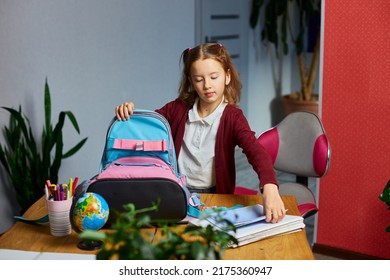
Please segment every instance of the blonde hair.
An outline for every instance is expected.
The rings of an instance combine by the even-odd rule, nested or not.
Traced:
[[[225,73],[229,73],[231,77],[230,83],[225,87],[224,96],[228,103],[232,105],[238,105],[240,101],[241,91],[242,85],[238,74],[235,69],[227,49],[222,44],[214,43],[208,43],[199,45],[194,48],[189,48],[183,51],[181,57],[181,61],[183,64],[182,74],[179,89],[179,98],[192,107],[198,95],[191,85],[190,78],[190,68],[193,63],[198,60],[213,59],[221,63]]]

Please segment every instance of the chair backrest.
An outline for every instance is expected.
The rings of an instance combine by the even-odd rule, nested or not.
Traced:
[[[330,146],[321,121],[317,115],[313,113],[304,111],[289,113],[278,125],[264,132],[258,137],[258,141],[262,144],[271,156],[275,169],[284,172],[295,174],[299,176],[310,177],[321,177],[325,175],[329,167],[330,161]]]

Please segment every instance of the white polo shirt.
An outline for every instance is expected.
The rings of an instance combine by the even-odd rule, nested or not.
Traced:
[[[214,157],[216,136],[220,121],[221,116],[227,104],[227,102],[222,101],[216,109],[208,116],[202,119],[199,115],[197,109],[199,98],[198,98],[189,113],[189,118],[186,124],[183,142],[178,160],[178,166],[181,174],[186,175],[188,187],[195,189],[206,189],[215,186],[215,174]]]

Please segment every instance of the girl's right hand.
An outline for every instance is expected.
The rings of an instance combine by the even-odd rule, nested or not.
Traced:
[[[126,102],[122,104],[115,107],[115,113],[118,120],[128,120],[133,113],[135,107],[133,102]]]

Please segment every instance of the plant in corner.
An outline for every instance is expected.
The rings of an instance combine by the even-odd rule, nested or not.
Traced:
[[[384,189],[383,188],[383,192],[379,195],[379,199],[384,202],[388,206],[388,210],[390,210],[390,180],[389,180],[386,185]],[[390,225],[386,228],[386,232],[390,232]]]
[[[313,101],[317,102],[319,95],[313,94],[313,90],[318,64],[319,66],[320,42],[320,34],[319,29],[320,23],[312,24],[315,14],[319,20],[321,13],[321,0],[252,0],[252,9],[250,19],[250,25],[253,30],[258,25],[261,17],[261,10],[265,8],[261,32],[261,38],[263,42],[268,42],[274,45],[276,56],[280,57],[280,47],[284,55],[288,54],[289,50],[289,45],[295,46],[295,49],[300,77],[301,87],[299,91],[288,96],[290,99],[294,97],[299,100],[306,102]],[[308,70],[305,62],[305,46],[310,26],[318,27],[314,32],[315,36],[312,59]]]
[[[57,124],[53,127],[51,121],[51,100],[49,87],[46,79],[44,94],[44,104],[45,122],[39,143],[33,133],[29,118],[24,115],[20,105],[18,110],[7,107],[1,107],[10,113],[9,125],[3,128],[3,133],[5,141],[4,146],[0,144],[0,160],[10,178],[12,184],[15,190],[18,203],[22,209],[22,213],[44,194],[44,186],[47,179],[53,182],[58,182],[58,175],[62,160],[71,156],[81,149],[88,138],[83,139],[65,153],[63,153],[63,129],[66,117],[68,118],[79,135],[80,131],[75,117],[71,111],[60,111]]]

